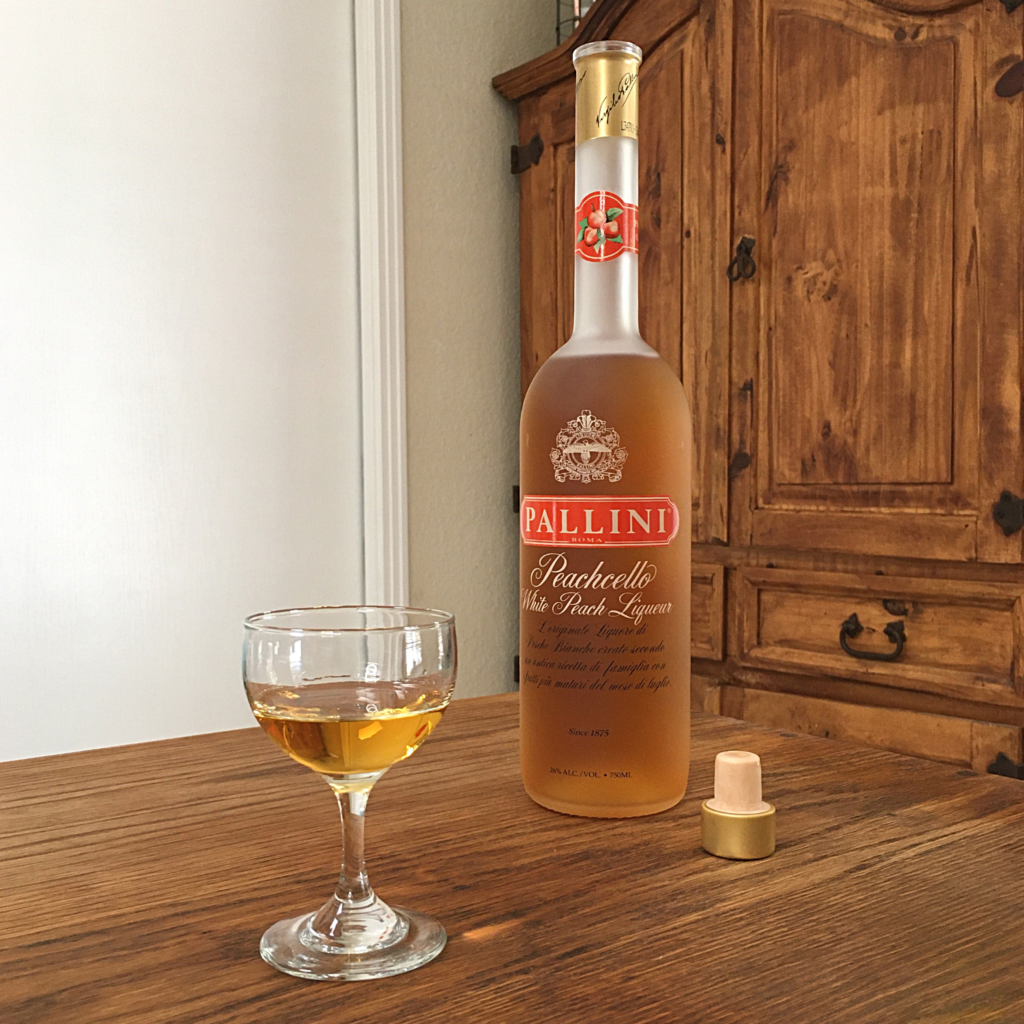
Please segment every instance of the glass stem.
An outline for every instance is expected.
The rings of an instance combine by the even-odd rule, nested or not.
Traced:
[[[370,790],[382,773],[352,778],[326,780],[334,792],[339,805],[343,835],[341,869],[338,883],[331,899],[314,914],[303,939],[307,944],[323,951],[359,954],[390,944],[401,939],[407,931],[407,925],[399,921],[394,911],[377,897],[369,883],[364,860],[364,816]]]
[[[364,837],[365,811],[371,786],[359,789],[334,789],[340,810],[343,836],[341,869],[336,894],[338,901],[343,905],[362,905],[373,899],[374,894],[369,882],[365,866]]]

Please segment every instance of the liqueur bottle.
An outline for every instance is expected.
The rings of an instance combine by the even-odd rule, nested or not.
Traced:
[[[576,123],[575,307],[573,336],[540,369],[526,394],[521,421],[520,591],[521,765],[525,788],[535,801],[558,812],[616,818],[654,813],[675,805],[685,793],[689,764],[691,415],[679,378],[638,333],[638,191],[637,78],[642,52],[628,42],[602,41],[579,47],[573,56],[577,76]]]

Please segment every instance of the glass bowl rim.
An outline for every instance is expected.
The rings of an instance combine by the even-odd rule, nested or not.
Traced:
[[[350,605],[325,605],[277,609],[258,612],[245,617],[243,624],[244,628],[253,632],[264,632],[311,635],[336,635],[378,633],[399,633],[411,630],[428,630],[454,625],[455,614],[439,609],[401,605],[354,604]],[[392,626],[312,627],[283,624],[275,625],[261,621],[277,616],[314,612],[331,612],[335,611],[406,612],[432,617],[432,621],[417,624],[411,623]]]

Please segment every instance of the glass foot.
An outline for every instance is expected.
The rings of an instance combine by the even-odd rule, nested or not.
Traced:
[[[317,915],[313,913],[279,922],[270,927],[262,937],[260,948],[262,958],[272,966],[289,975],[312,980],[365,980],[390,976],[408,972],[429,962],[440,954],[446,944],[446,932],[438,921],[420,912],[394,907],[393,911],[397,919],[395,927],[380,945],[356,953],[323,941],[309,926]]]

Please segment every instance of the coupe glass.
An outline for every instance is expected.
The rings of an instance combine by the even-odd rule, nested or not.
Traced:
[[[244,621],[243,679],[251,708],[263,730],[293,758],[321,775],[335,794],[341,813],[343,835],[341,873],[335,893],[318,911],[276,923],[263,936],[260,948],[263,959],[285,973],[315,980],[377,978],[407,972],[434,959],[445,946],[446,934],[439,921],[416,911],[389,907],[372,891],[365,868],[363,844],[365,808],[371,787],[391,765],[411,755],[433,731],[450,700],[455,680],[456,644],[454,616],[442,611],[399,607],[350,606],[286,610],[255,614]]]

